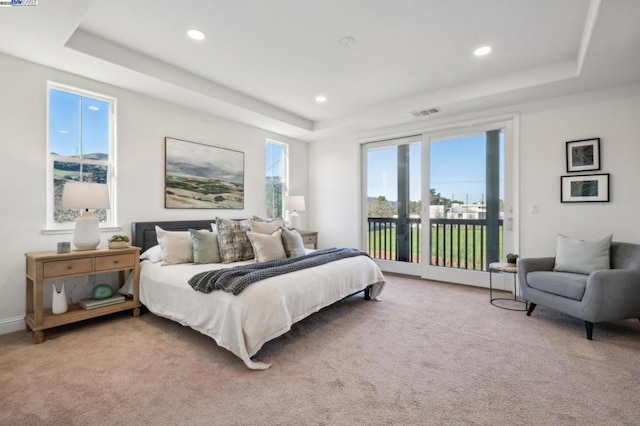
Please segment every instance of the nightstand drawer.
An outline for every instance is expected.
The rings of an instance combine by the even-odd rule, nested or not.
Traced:
[[[315,235],[304,235],[306,236],[302,236],[303,243],[306,245],[309,244],[315,244],[317,240],[317,236]]]
[[[123,254],[119,255],[101,256],[95,258],[95,271],[102,271],[115,269],[129,267],[133,267],[135,263],[135,258],[134,254]]]
[[[43,274],[44,278],[49,278],[68,275],[89,273],[93,272],[93,258],[84,258],[80,259],[73,259],[56,261],[44,262],[43,265]]]

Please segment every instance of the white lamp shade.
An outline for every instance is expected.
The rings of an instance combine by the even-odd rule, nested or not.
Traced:
[[[108,209],[110,206],[108,185],[98,183],[76,182],[69,181],[65,183],[62,201],[62,207],[66,209]]]
[[[305,211],[305,203],[304,196],[287,196],[285,200],[285,204],[284,209],[290,211]]]

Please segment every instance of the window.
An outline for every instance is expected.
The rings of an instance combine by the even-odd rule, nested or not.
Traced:
[[[266,145],[266,214],[267,218],[284,218],[283,213],[283,205],[288,183],[288,148],[286,144],[273,141],[267,140]]]
[[[111,208],[94,211],[99,220],[101,227],[113,226],[115,222],[114,137],[114,122],[115,99],[49,82],[48,87],[48,135],[47,178],[47,228],[52,229],[68,228],[82,214],[80,210],[62,209],[62,197],[65,181],[75,181],[104,183],[109,185]]]

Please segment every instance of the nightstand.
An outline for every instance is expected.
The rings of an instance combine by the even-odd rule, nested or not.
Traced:
[[[313,245],[313,249],[318,249],[318,232],[316,231],[309,231],[297,230],[298,232],[302,237],[304,245]]]
[[[81,251],[75,251],[60,254],[53,251],[25,253],[26,259],[26,324],[34,333],[34,343],[41,343],[44,339],[44,330],[63,325],[126,310],[133,310],[133,315],[137,317],[140,313],[139,290],[139,260],[140,250],[137,246],[118,249],[101,249]],[[103,273],[120,272],[120,284],[124,284],[126,273],[133,273],[133,297],[126,298],[124,302],[87,310],[80,308],[78,304],[69,304],[67,312],[60,314],[53,314],[51,309],[43,309],[43,299],[44,283],[48,281]]]

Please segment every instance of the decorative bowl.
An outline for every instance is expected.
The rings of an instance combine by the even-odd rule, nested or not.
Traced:
[[[108,247],[111,249],[125,248],[129,247],[129,242],[123,241],[111,241],[113,242],[109,242]]]

